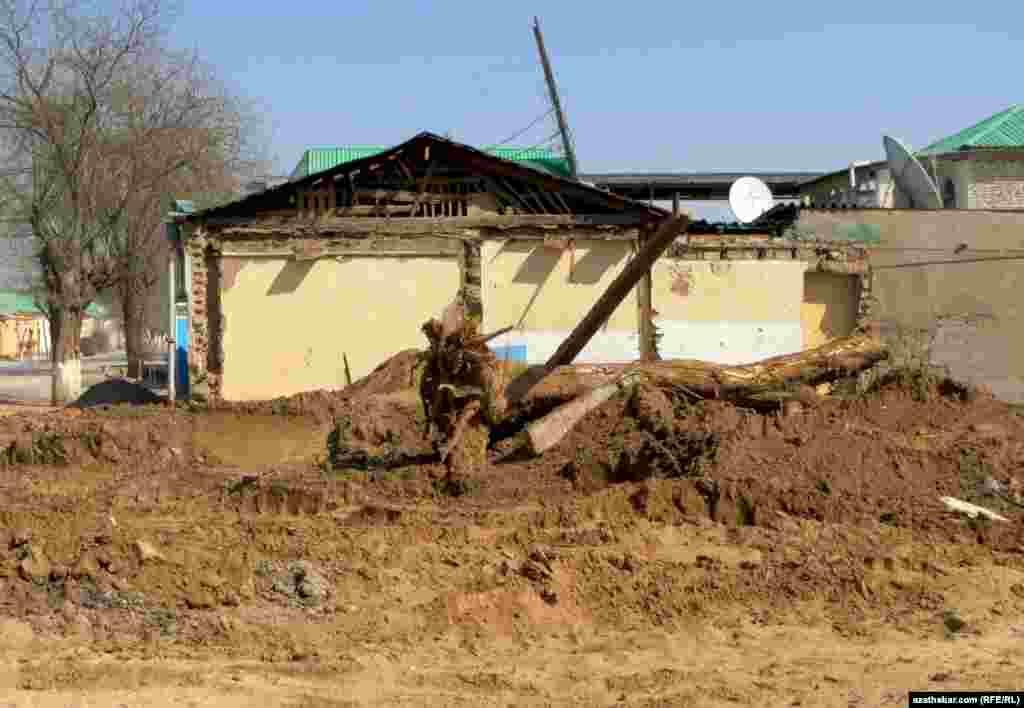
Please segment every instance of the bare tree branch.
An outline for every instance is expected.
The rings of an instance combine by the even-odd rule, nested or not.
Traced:
[[[171,51],[165,44],[169,0],[125,0],[111,12],[107,3],[73,0],[0,0],[0,148],[9,169],[0,174],[0,207],[30,225],[37,249],[36,256],[54,334],[54,362],[76,357],[82,313],[101,291],[114,287],[125,293],[143,292],[158,278],[167,255],[161,227],[162,209],[172,195],[223,191],[246,170],[249,125],[242,103],[224,88],[194,54]]]

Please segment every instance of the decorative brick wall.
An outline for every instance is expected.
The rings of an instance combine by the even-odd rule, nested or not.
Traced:
[[[969,187],[975,209],[1024,209],[1024,179],[1005,178],[982,181],[977,181]]]
[[[1024,159],[986,159],[983,155],[962,162],[967,165],[969,176],[967,186],[967,207],[974,209],[1024,209]]]
[[[208,329],[207,324],[207,271],[205,253],[207,246],[205,238],[198,236],[187,241],[185,247],[189,259],[191,274],[191,310],[190,314],[192,327],[189,355],[189,365],[191,370],[205,373]]]

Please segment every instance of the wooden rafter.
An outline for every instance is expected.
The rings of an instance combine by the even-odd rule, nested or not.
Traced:
[[[518,193],[506,179],[502,178],[498,181],[504,188],[508,192],[515,197],[520,207],[530,214],[535,214],[536,210],[527,204],[526,200]]]
[[[534,190],[532,186],[527,182],[524,186],[526,195],[536,204],[540,213],[543,214],[549,213],[545,202]]]
[[[489,177],[484,177],[482,183],[482,188],[486,191],[491,193],[499,197],[510,206],[514,206],[518,204],[518,200],[499,185],[497,181]]]
[[[395,157],[396,163],[400,169],[403,175],[408,181],[409,183],[414,184],[415,182],[415,178],[412,172],[401,158],[400,156],[396,155]]]
[[[425,196],[431,181],[436,164],[436,159],[430,161],[425,175],[420,185],[419,193],[414,201],[412,205],[412,215],[415,216],[422,200]]]
[[[566,214],[571,214],[572,212],[571,208],[568,205],[563,197],[560,192],[550,192],[559,204]]]

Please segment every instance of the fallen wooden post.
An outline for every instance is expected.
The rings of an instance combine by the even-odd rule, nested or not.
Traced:
[[[607,320],[628,294],[662,254],[687,227],[690,220],[686,216],[672,217],[664,222],[603,293],[588,313],[545,364],[545,370],[550,371],[559,366],[570,364]]]
[[[532,455],[538,455],[555,446],[583,417],[620,392],[636,384],[642,377],[636,373],[627,373],[615,382],[598,387],[570,401],[527,426],[526,433]]]
[[[940,499],[946,506],[950,510],[963,513],[972,518],[977,518],[979,515],[991,520],[1007,522],[1008,519],[987,509],[952,497],[945,496]]]

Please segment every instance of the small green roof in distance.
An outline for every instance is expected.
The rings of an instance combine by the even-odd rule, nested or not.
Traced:
[[[37,307],[34,297],[31,293],[27,293],[15,291],[0,291],[0,316],[27,315],[45,315],[45,312]],[[87,316],[94,318],[106,317],[107,313],[106,308],[93,302],[86,310]]]
[[[330,169],[345,163],[382,153],[391,148],[380,146],[354,145],[334,147],[312,148],[306,150],[295,169],[291,173],[290,180],[295,180]],[[564,158],[549,150],[538,148],[504,147],[487,147],[484,151],[499,158],[520,163],[562,177],[570,177],[568,161]]]
[[[957,133],[931,144],[916,154],[923,155],[935,155],[973,148],[988,149],[997,149],[1024,148],[1024,104],[1017,104]]]

